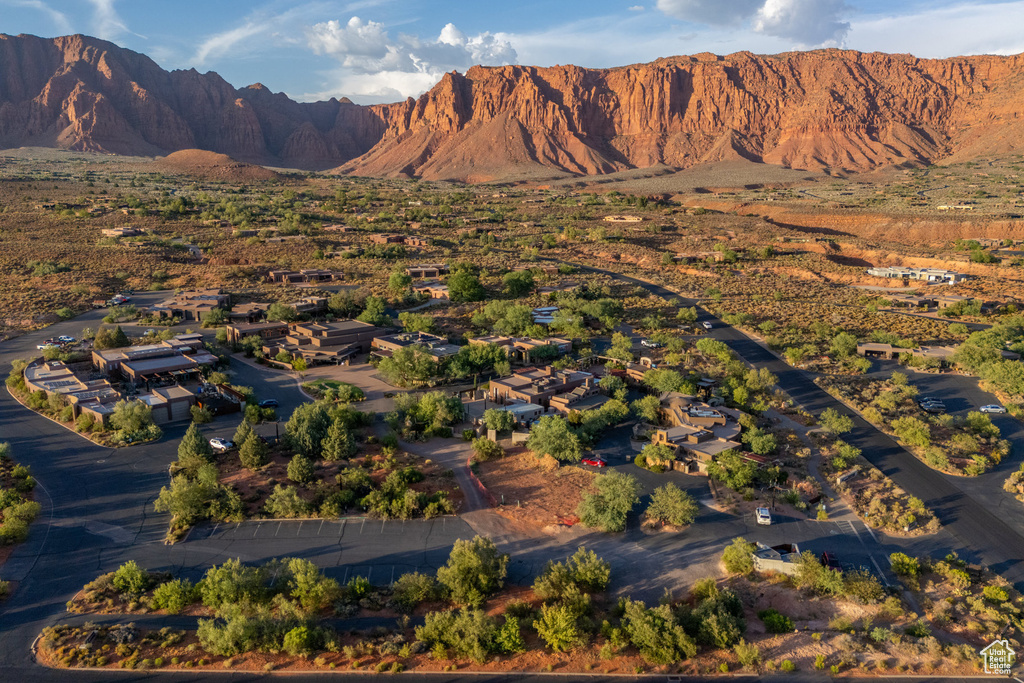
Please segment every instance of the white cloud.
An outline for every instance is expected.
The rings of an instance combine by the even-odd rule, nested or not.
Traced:
[[[208,59],[221,57],[230,52],[236,45],[245,40],[268,30],[268,24],[262,23],[248,22],[240,26],[215,34],[205,39],[198,47],[192,61],[197,65],[202,66]]]
[[[761,33],[795,41],[800,46],[828,45],[840,45],[850,29],[850,24],[839,20],[850,8],[841,0],[766,0],[765,4],[758,10],[753,30]]]
[[[330,21],[315,24],[307,30],[308,45],[317,54],[330,56],[339,62],[340,68],[333,75],[334,81],[329,89],[314,95],[320,97],[345,95],[361,100],[379,100],[418,95],[433,86],[446,71],[457,70],[463,71],[476,64],[493,65],[515,63],[517,54],[508,41],[487,31],[470,37],[450,23],[445,25],[435,40],[400,34],[393,38],[382,23],[352,17],[348,22]]]
[[[128,32],[128,28],[117,12],[115,6],[116,0],[89,0],[94,9],[93,18],[93,26],[97,36],[107,40],[111,40],[124,33]]]
[[[635,12],[641,12],[645,10],[645,7],[642,5],[635,5],[628,7],[628,11]]]
[[[5,0],[4,4],[17,7],[24,7],[34,9],[48,15],[53,22],[59,34],[69,34],[73,32],[70,22],[65,14],[52,8],[41,0]]]
[[[656,7],[666,15],[692,22],[715,26],[729,26],[745,24],[752,21],[752,31],[792,41],[799,46],[839,45],[851,26],[840,19],[852,9],[842,0],[734,0],[730,3],[719,0],[658,0]]]

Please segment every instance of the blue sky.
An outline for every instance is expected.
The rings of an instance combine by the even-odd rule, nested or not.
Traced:
[[[1012,54],[1024,52],[1024,0],[1001,2],[986,0],[935,0],[931,2],[866,0],[525,0],[514,2],[470,0],[308,0],[0,0],[0,33],[47,36],[83,32],[149,55],[163,67],[215,71],[237,87],[258,82],[303,101],[346,96],[359,103],[394,101],[426,91],[447,70],[465,71],[471,64],[575,64],[592,67],[606,67],[650,61],[665,56],[703,52],[726,54],[742,50],[766,54],[825,46],[941,57],[981,53]]]

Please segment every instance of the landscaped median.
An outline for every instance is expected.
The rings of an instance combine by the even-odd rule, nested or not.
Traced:
[[[996,465],[1011,452],[1011,442],[999,438],[1000,431],[983,412],[971,412],[964,418],[946,414],[930,414],[922,410],[916,403],[919,393],[917,387],[908,383],[906,374],[894,372],[888,380],[869,378],[844,378],[820,375],[815,381],[820,387],[858,413],[875,427],[898,440],[908,450],[932,468],[949,474],[975,476],[982,474]]]
[[[657,605],[628,597],[631,575],[615,576],[611,564],[582,547],[561,562],[549,562],[531,584],[506,585],[510,557],[485,537],[456,541],[446,564],[434,573],[407,572],[388,586],[376,586],[358,575],[343,585],[306,559],[284,558],[249,567],[234,559],[210,568],[198,584],[166,573],[149,573],[132,561],[88,584],[67,606],[82,615],[126,615],[124,624],[59,625],[42,630],[36,657],[45,665],[64,668],[181,669],[306,672],[331,671],[509,673],[709,675],[743,670],[750,673],[795,672],[927,674],[966,677],[980,664],[977,651],[1019,621],[1021,596],[998,577],[950,556],[940,562],[892,554],[892,568],[916,599],[905,603],[902,591],[887,591],[872,571],[830,568],[810,552],[788,554],[785,573],[755,571],[756,565],[776,550],[737,539],[723,550],[722,565],[729,578],[706,577],[683,591],[667,591]],[[179,614],[179,628],[136,627],[152,618]],[[617,583],[619,598],[606,592]],[[1010,631],[1011,648],[1021,646]]]

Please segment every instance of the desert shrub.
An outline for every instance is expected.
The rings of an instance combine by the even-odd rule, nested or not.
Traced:
[[[764,624],[767,632],[775,634],[788,633],[793,631],[794,625],[791,619],[783,615],[774,609],[766,609],[758,612],[758,617]]]
[[[543,572],[535,581],[533,585],[534,592],[543,599],[562,599],[572,586],[584,593],[600,592],[606,589],[609,582],[611,573],[610,564],[598,558],[593,551],[588,551],[581,546],[574,555],[567,559],[565,563],[548,562]]]
[[[434,649],[438,646],[453,651],[456,655],[470,658],[478,662],[484,662],[495,647],[494,642],[497,629],[494,621],[481,610],[464,608],[457,611],[432,612],[425,615],[425,624],[415,629],[416,638]]]
[[[141,569],[135,561],[131,560],[120,566],[114,573],[112,580],[113,585],[121,594],[140,595],[146,591],[149,585],[150,581],[149,575],[146,571]]]
[[[499,553],[497,547],[491,539],[478,536],[470,541],[460,539],[455,542],[446,565],[438,569],[437,579],[447,590],[452,599],[455,603],[477,606],[481,604],[486,597],[492,594],[503,586],[509,560],[508,554]]]
[[[266,598],[265,569],[243,566],[239,559],[225,561],[222,565],[212,567],[208,570],[199,584],[199,588],[203,604],[214,609],[224,605],[247,603],[252,604],[259,604]]]
[[[625,528],[627,516],[639,499],[640,485],[634,477],[613,471],[605,475],[598,476],[594,482],[597,493],[585,493],[577,508],[577,513],[584,525],[601,529],[606,532],[618,532]]]
[[[751,668],[757,665],[760,661],[760,649],[755,645],[747,642],[742,638],[735,644],[733,648],[741,665],[747,668]]]
[[[843,584],[843,593],[849,597],[866,604],[879,602],[885,595],[884,589],[876,576],[864,569],[847,570],[842,574]]]
[[[321,639],[319,631],[317,629],[306,626],[299,626],[289,630],[285,635],[283,640],[282,649],[290,655],[306,658],[311,654],[319,647]]]
[[[264,504],[265,511],[273,518],[292,518],[303,517],[309,514],[309,505],[300,497],[296,487],[276,484],[273,491]]]
[[[994,585],[988,585],[983,588],[982,594],[985,600],[991,603],[1000,604],[1005,602],[1009,599],[1009,595],[1006,589],[1000,586]]]
[[[929,627],[924,621],[917,621],[905,627],[904,631],[906,634],[916,638],[923,638],[930,635],[931,632]]]
[[[434,577],[416,572],[402,574],[396,581],[393,587],[392,599],[399,608],[404,611],[410,611],[423,602],[431,601],[437,598],[439,591],[438,583]]]
[[[492,459],[503,457],[505,453],[503,448],[497,443],[484,437],[481,437],[473,440],[472,445],[474,452],[474,459],[479,462],[485,462]]]
[[[643,602],[626,600],[622,623],[622,628],[632,644],[637,647],[641,655],[647,662],[657,665],[671,664],[692,657],[696,654],[696,644],[677,620],[669,604],[648,608]]]
[[[510,654],[524,652],[526,649],[526,643],[522,636],[519,619],[512,615],[506,614],[504,623],[498,630],[495,636],[495,647],[502,652]]]
[[[693,611],[690,616],[690,630],[696,632],[697,642],[721,648],[729,648],[738,641],[746,629],[746,623],[743,617],[743,607],[738,597],[730,591],[724,589],[716,597],[703,600]]]
[[[282,574],[286,580],[283,582],[286,587],[287,594],[308,614],[314,614],[323,610],[335,601],[341,592],[340,586],[336,580],[326,577],[315,564],[308,560],[300,558],[289,558]]]
[[[556,652],[565,652],[581,644],[584,640],[578,624],[578,614],[570,604],[543,604],[538,620],[533,621],[533,626],[547,646]]]
[[[199,591],[188,579],[176,579],[159,585],[153,592],[152,605],[153,609],[164,609],[170,614],[178,614],[199,597]]]
[[[903,553],[898,552],[890,554],[891,567],[894,573],[900,576],[915,577],[920,574],[920,565],[918,560]]]
[[[756,548],[754,544],[747,541],[741,537],[735,539],[723,552],[722,561],[727,571],[733,574],[747,575],[753,572],[753,553]]]
[[[684,526],[693,522],[699,510],[697,503],[690,495],[673,484],[670,483],[657,488],[652,494],[650,503],[647,508],[646,513],[649,520],[674,526]]]

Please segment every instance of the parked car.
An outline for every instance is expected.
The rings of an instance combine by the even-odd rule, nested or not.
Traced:
[[[995,404],[991,404],[980,407],[980,412],[985,413],[991,413],[1000,414],[1007,413],[1007,409],[1001,405]]]
[[[39,350],[43,350],[55,348],[58,348],[58,345],[51,340],[45,342],[40,344],[35,347]]]
[[[944,404],[940,402],[935,402],[931,403],[923,404],[920,407],[926,412],[930,414],[941,414],[946,412],[946,408]]]
[[[76,338],[72,336],[68,335],[60,335],[56,340],[62,343],[72,343],[76,342]]]
[[[641,345],[647,348],[660,348],[664,345],[662,343],[648,339],[641,340]]]
[[[841,564],[835,555],[826,551],[821,554],[820,559],[822,565],[833,570],[841,571],[842,567]]]
[[[771,513],[769,509],[765,507],[757,507],[755,513],[757,524],[762,525],[771,525],[772,521]]]
[[[261,408],[275,408],[279,406],[278,400],[273,398],[269,399],[266,399],[259,401],[258,406]]]
[[[230,440],[217,437],[209,439],[209,443],[211,447],[218,452],[225,452],[235,447],[235,444]]]
[[[708,321],[704,321],[702,324],[703,327],[708,330],[712,329],[712,323]]]
[[[607,466],[607,462],[603,459],[596,457],[590,457],[588,458],[583,458],[581,462],[585,465],[602,468]]]

